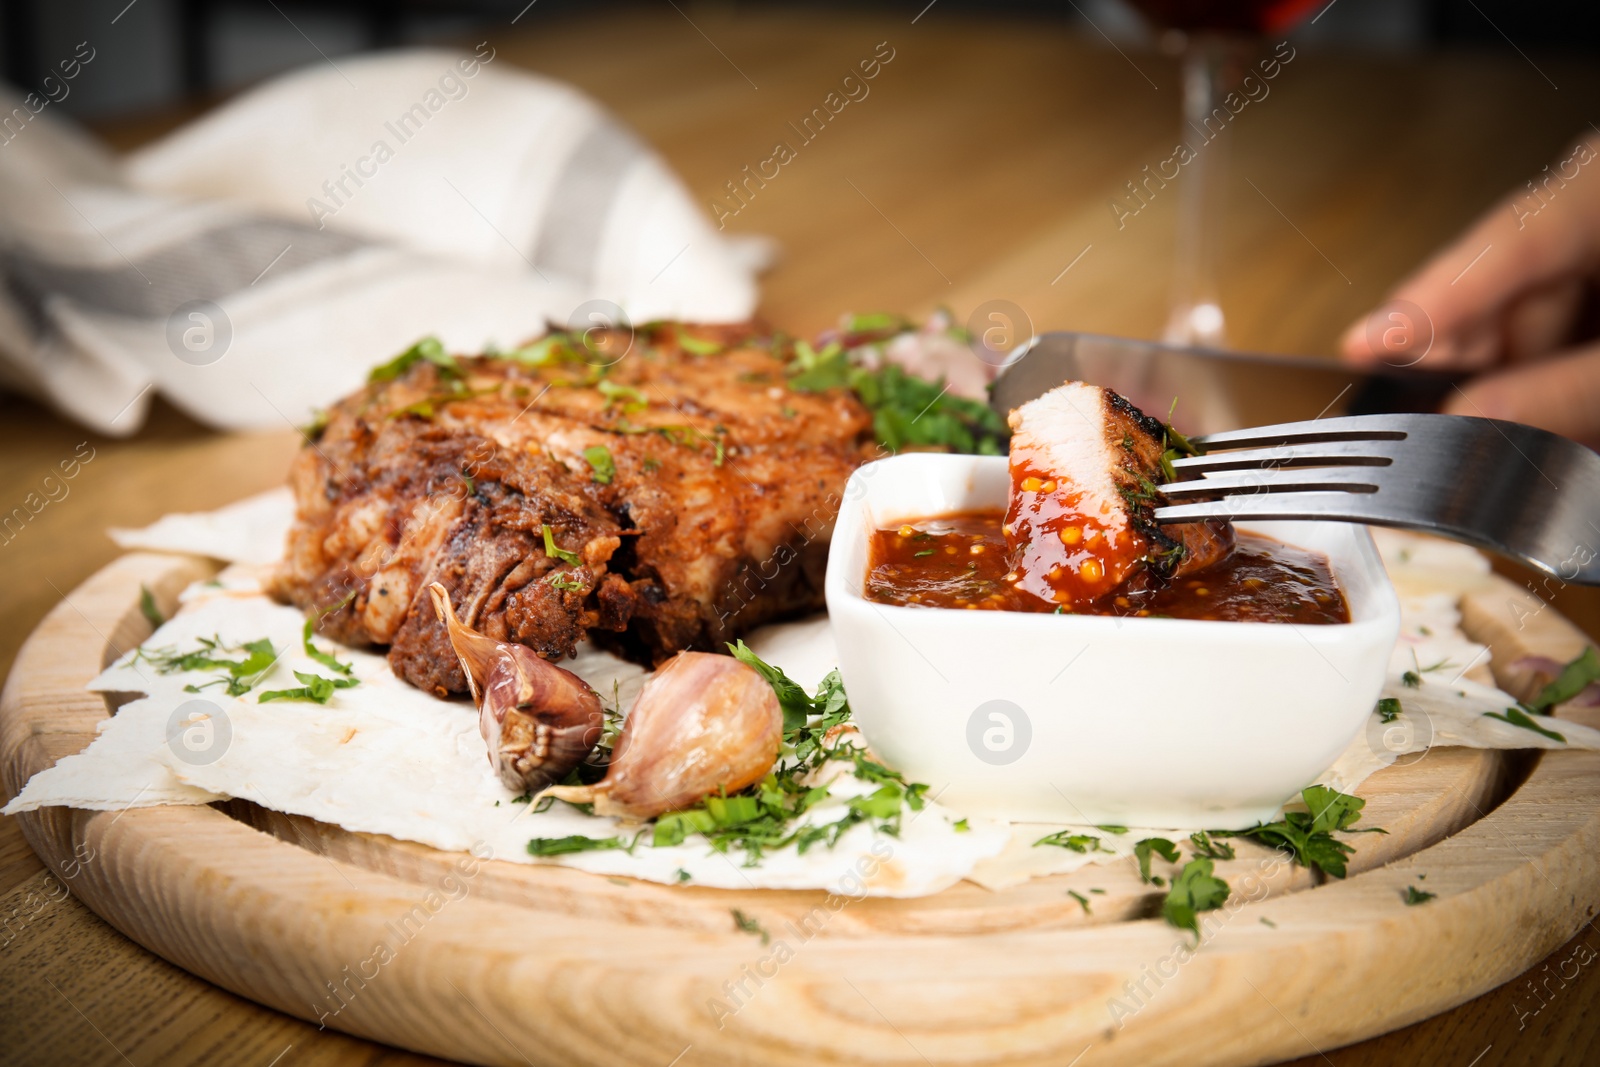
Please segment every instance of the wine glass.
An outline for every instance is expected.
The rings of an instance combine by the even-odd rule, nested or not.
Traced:
[[[1225,318],[1218,294],[1215,257],[1230,144],[1225,125],[1214,131],[1207,123],[1223,105],[1224,97],[1240,79],[1254,40],[1264,34],[1286,32],[1317,7],[1318,0],[1126,0],[1165,33],[1163,37],[1181,52],[1182,106],[1182,142],[1192,150],[1179,179],[1171,306],[1163,337],[1170,343],[1218,348],[1226,344]]]

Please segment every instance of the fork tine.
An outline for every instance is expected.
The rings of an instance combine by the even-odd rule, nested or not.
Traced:
[[[1346,440],[1331,442],[1310,442],[1272,447],[1210,452],[1196,456],[1178,458],[1171,462],[1174,470],[1185,476],[1219,471],[1255,468],[1279,468],[1337,464],[1387,466],[1401,458],[1400,445],[1384,440]]]
[[[1347,521],[1383,525],[1416,525],[1409,523],[1400,523],[1371,504],[1375,499],[1373,495],[1341,492],[1308,491],[1282,493],[1237,495],[1215,500],[1164,506],[1153,512],[1158,524],[1186,523],[1211,520],[1245,521],[1252,520],[1320,520]]]
[[[1241,470],[1210,474],[1202,478],[1166,484],[1158,487],[1158,492],[1168,499],[1179,500],[1247,494],[1252,495],[1292,493],[1301,491],[1373,493],[1378,491],[1379,483],[1373,466],[1351,466],[1285,470]]]
[[[1291,444],[1346,441],[1403,440],[1412,429],[1415,416],[1401,415],[1367,415],[1331,418],[1220,432],[1191,438],[1192,442],[1208,451],[1221,448],[1268,447]]]

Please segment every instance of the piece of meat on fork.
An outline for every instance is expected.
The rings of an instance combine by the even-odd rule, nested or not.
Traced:
[[[1003,531],[1012,554],[1012,571],[1022,589],[1070,610],[1119,591],[1139,591],[1210,566],[1226,556],[1233,546],[1232,525],[1220,522],[1159,526],[1152,513],[1162,503],[1156,487],[1165,481],[1162,458],[1168,446],[1168,428],[1113,391],[1081,382],[1067,382],[1009,413],[1013,433],[1010,449],[1011,493]]]

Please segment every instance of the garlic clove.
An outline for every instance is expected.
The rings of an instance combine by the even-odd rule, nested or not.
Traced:
[[[589,786],[554,786],[542,794],[575,803],[592,803],[597,814],[646,819],[692,805],[719,791],[731,794],[763,779],[777,761],[782,737],[782,712],[771,686],[757,671],[728,656],[684,651],[670,659],[647,681],[624,724],[604,780]]]
[[[496,641],[460,623],[443,586],[435,582],[428,588],[437,614],[444,624],[479,710],[480,731],[486,743],[491,765],[508,788],[532,793],[560,781],[589,756],[602,736],[604,723],[603,705],[597,693],[578,676],[546,661],[522,644]]]

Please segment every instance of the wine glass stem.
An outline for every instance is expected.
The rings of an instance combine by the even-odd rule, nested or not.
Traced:
[[[1216,285],[1216,243],[1221,215],[1221,191],[1226,178],[1229,137],[1221,83],[1226,43],[1217,37],[1194,35],[1185,50],[1182,67],[1183,124],[1180,137],[1194,155],[1181,169],[1178,194],[1172,309],[1164,336],[1168,342],[1216,347],[1225,344],[1224,320]]]

